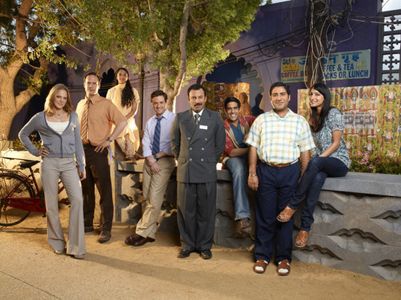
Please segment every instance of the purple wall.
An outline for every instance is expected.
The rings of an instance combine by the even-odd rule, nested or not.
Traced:
[[[260,7],[250,30],[243,33],[239,40],[226,46],[238,58],[242,58],[256,70],[262,82],[258,92],[263,92],[265,101],[268,99],[268,89],[273,82],[280,80],[280,65],[282,57],[305,56],[308,44],[308,0],[294,0]],[[372,17],[377,16],[381,6],[380,0],[355,0],[346,17],[339,20],[339,25],[330,28],[329,39],[335,41],[337,45],[332,52],[339,52],[371,49],[371,61],[370,78],[363,79],[327,81],[328,87],[371,85],[376,83],[376,60],[378,53],[378,24],[361,21],[366,17]],[[290,83],[292,100],[289,106],[296,111],[296,104],[297,90],[305,87],[304,83]],[[347,0],[330,1],[330,16],[346,8]],[[224,82],[224,75],[213,76],[221,71],[217,69],[209,77],[216,81],[220,80]],[[266,109],[270,108],[269,101],[266,101]],[[333,28],[335,33],[333,38]],[[227,77],[231,76],[227,72]]]

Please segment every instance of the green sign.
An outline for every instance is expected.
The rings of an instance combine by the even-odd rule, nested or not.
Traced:
[[[369,48],[368,50],[363,50],[343,52],[333,53],[328,56],[322,58],[324,76],[327,81],[334,80],[349,80],[366,78],[370,78],[370,58],[371,56]],[[304,82],[306,56],[297,56],[295,57],[290,57],[282,58],[281,63],[281,81],[289,83],[292,82]]]

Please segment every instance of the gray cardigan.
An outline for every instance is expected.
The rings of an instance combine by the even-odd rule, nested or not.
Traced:
[[[83,172],[85,168],[85,160],[83,147],[80,135],[80,126],[77,115],[74,111],[70,115],[68,126],[61,135],[49,127],[45,117],[45,113],[43,111],[34,115],[29,121],[21,130],[18,135],[20,140],[25,147],[32,155],[39,156],[39,150],[30,140],[29,135],[34,131],[38,131],[42,141],[43,146],[49,150],[48,158],[67,158],[75,156],[80,172]]]

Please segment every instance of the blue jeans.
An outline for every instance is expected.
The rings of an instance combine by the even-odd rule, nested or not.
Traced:
[[[248,198],[247,191],[248,165],[247,160],[247,156],[242,156],[240,157],[233,157],[227,160],[226,165],[232,176],[233,188],[234,203],[235,213],[235,220],[246,218],[250,218],[250,211]]]
[[[284,259],[291,261],[292,245],[293,219],[288,222],[282,223],[277,221],[276,217],[278,213],[288,205],[291,197],[295,192],[300,171],[298,163],[282,168],[272,167],[263,163],[259,163],[257,167],[257,174],[259,181],[257,193],[255,213],[255,219],[256,223],[255,230],[256,235],[254,252],[255,260],[262,259],[270,261],[273,253],[273,249],[276,248],[276,254],[275,261],[278,262]]]
[[[316,205],[318,201],[321,189],[327,177],[342,177],[346,175],[348,171],[347,166],[339,159],[331,157],[320,157],[316,156],[310,161],[306,170],[298,185],[297,189],[288,206],[294,209],[297,209],[306,196],[305,205],[302,211],[301,224],[301,230],[310,231],[312,225],[314,221],[313,214]]]

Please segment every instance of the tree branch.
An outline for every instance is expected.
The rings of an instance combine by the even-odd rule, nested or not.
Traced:
[[[188,23],[189,15],[192,4],[192,0],[186,0],[183,10],[183,14],[180,27],[180,36],[179,40],[180,56],[180,62],[179,69],[174,85],[174,95],[177,95],[181,87],[186,74],[187,61],[186,42],[187,35],[188,29]]]
[[[16,111],[20,111],[23,107],[32,97],[33,96],[39,92],[34,87],[30,85],[28,88],[18,94],[15,99],[16,103]],[[40,63],[40,67],[35,70],[32,80],[35,82],[41,82],[41,78],[46,71],[47,71],[48,65],[49,64],[47,60],[43,58],[38,59]]]
[[[20,15],[24,18],[16,18],[16,51],[25,51],[27,46],[27,38],[25,28],[26,24],[26,20],[30,11],[32,8],[32,0],[23,0],[18,10],[19,15]]]

